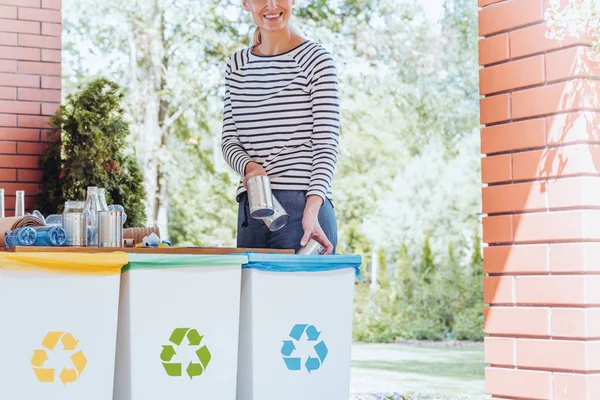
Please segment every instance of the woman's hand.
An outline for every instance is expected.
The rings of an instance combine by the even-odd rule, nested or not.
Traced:
[[[247,180],[252,177],[255,176],[266,176],[267,174],[263,167],[255,162],[251,162],[246,165],[245,175],[243,179],[243,184],[246,189],[247,189]]]
[[[319,223],[318,218],[319,211],[323,203],[323,199],[319,196],[314,195],[312,196],[308,196],[304,211],[302,223],[304,231],[304,235],[301,241],[301,246],[305,246],[311,238],[315,240],[325,248],[325,254],[332,254],[334,247],[325,234]]]

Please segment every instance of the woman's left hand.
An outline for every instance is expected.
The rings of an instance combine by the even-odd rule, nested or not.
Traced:
[[[318,218],[319,211],[323,203],[322,197],[316,196],[309,196],[306,203],[302,223],[304,231],[304,235],[301,241],[301,246],[305,246],[311,238],[315,240],[325,248],[325,255],[330,254],[333,252],[334,247],[325,234],[319,223]]]

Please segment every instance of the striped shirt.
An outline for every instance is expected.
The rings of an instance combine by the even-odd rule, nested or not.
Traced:
[[[226,162],[243,177],[248,162],[256,162],[264,168],[270,178],[272,189],[306,191],[307,195],[317,195],[331,198],[331,183],[338,154],[340,121],[338,87],[335,63],[330,53],[318,44],[308,41],[285,53],[272,56],[258,56],[248,48],[236,52],[227,63],[225,82],[224,113],[222,140],[222,149]],[[245,190],[240,183],[238,195]]]

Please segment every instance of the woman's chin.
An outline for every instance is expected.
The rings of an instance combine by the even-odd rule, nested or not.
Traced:
[[[263,18],[262,20],[262,24],[261,29],[264,29],[268,31],[278,31],[283,29],[287,27],[287,25],[288,25],[283,16],[282,16],[275,19],[271,19]]]

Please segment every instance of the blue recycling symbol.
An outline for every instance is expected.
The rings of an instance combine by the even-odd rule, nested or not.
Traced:
[[[312,357],[309,355],[304,364],[305,368],[309,372],[317,370],[321,367],[328,353],[328,349],[324,341],[318,342],[321,332],[318,331],[315,326],[304,324],[297,324],[292,329],[289,336],[292,340],[284,340],[281,352],[284,361],[289,371],[300,371],[302,368],[302,358],[295,355],[294,353],[297,352],[296,345],[302,339],[303,335],[308,342],[316,342],[313,347],[317,356],[318,357]]]

